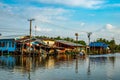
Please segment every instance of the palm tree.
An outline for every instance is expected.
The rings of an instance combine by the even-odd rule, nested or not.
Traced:
[[[89,40],[88,44],[90,44],[90,37],[92,34],[92,32],[87,32],[88,40]]]
[[[76,43],[78,40],[78,33],[75,33],[76,39]]]

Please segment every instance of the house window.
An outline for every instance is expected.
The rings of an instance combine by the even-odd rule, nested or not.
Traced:
[[[0,48],[2,45],[0,41],[0,43]]]
[[[9,42],[9,47],[11,47],[11,42]]]
[[[5,46],[8,47],[8,42],[5,42]]]
[[[2,42],[2,47],[5,47],[5,42]]]
[[[12,42],[12,47],[14,47],[14,42]]]

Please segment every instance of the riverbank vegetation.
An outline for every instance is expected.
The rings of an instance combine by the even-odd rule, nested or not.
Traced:
[[[115,40],[114,39],[110,40],[105,39],[101,38],[100,37],[97,41],[96,39],[96,42],[103,42],[109,45],[110,50],[113,52],[120,52],[120,44],[116,44]]]

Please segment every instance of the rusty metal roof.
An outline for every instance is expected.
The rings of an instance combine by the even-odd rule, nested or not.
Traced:
[[[75,47],[79,46],[77,47],[85,46],[81,44],[78,44],[71,42],[63,40],[57,40],[55,41],[66,45],[73,46],[77,46]]]

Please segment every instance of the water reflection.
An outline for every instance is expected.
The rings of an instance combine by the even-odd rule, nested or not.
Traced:
[[[73,60],[72,56],[68,55],[64,55],[54,56],[34,56],[30,57],[28,56],[24,56],[20,55],[22,56],[0,56],[0,65],[1,67],[5,67],[13,69],[19,69],[19,71],[24,72],[32,71],[33,72],[39,68],[40,67],[47,68],[45,69],[50,69],[55,67],[56,64],[58,68],[59,67],[61,66],[59,65],[63,63],[61,62],[68,61],[72,61]],[[69,63],[68,64],[69,66]]]
[[[27,75],[28,80],[41,79],[46,80],[46,79],[45,75],[47,75],[48,79],[47,80],[51,80],[55,79],[60,80],[68,80],[70,79],[75,80],[79,80],[79,78],[84,79],[82,80],[88,79],[96,80],[93,78],[98,77],[96,78],[102,77],[107,79],[117,79],[116,76],[116,72],[118,76],[119,75],[118,73],[119,67],[120,67],[118,63],[120,60],[118,56],[117,57],[113,55],[113,56],[104,55],[102,56],[94,55],[96,56],[83,57],[77,56],[77,58],[72,57],[74,56],[69,55],[61,54],[63,55],[53,56],[31,56],[33,57],[25,56],[0,56],[0,68],[6,71],[6,67],[8,69],[12,69],[15,73],[18,72],[19,72],[19,74]],[[35,77],[33,77],[37,75],[39,76]],[[69,75],[69,79],[68,77],[65,77]],[[57,75],[55,74],[60,73]],[[1,75],[0,77],[2,77]],[[55,75],[57,76],[54,76]],[[55,77],[52,77],[53,76]],[[73,79],[74,78],[76,79]]]
[[[15,58],[11,56],[0,56],[0,65],[3,66],[7,67],[10,68],[14,68],[15,62]],[[3,67],[3,68],[4,68],[5,67]]]
[[[116,57],[114,56],[107,56],[105,55],[101,56],[95,55],[97,56],[91,56],[89,57],[88,66],[88,75],[91,75],[93,71],[93,74],[96,74],[97,71],[100,72],[98,74],[103,76],[100,76],[105,78],[105,74],[106,75],[108,80],[115,80],[113,78],[113,74],[115,74],[117,73],[114,73],[114,69]],[[101,71],[98,70],[99,68]]]
[[[75,72],[78,73],[78,55],[76,58],[76,65]]]
[[[104,56],[99,56],[101,57],[97,56],[99,57],[90,56],[89,58],[89,62],[94,65],[96,65],[96,64],[98,65],[110,63],[113,65],[114,68],[115,59],[115,56],[109,56],[111,57],[107,56],[106,57]]]

